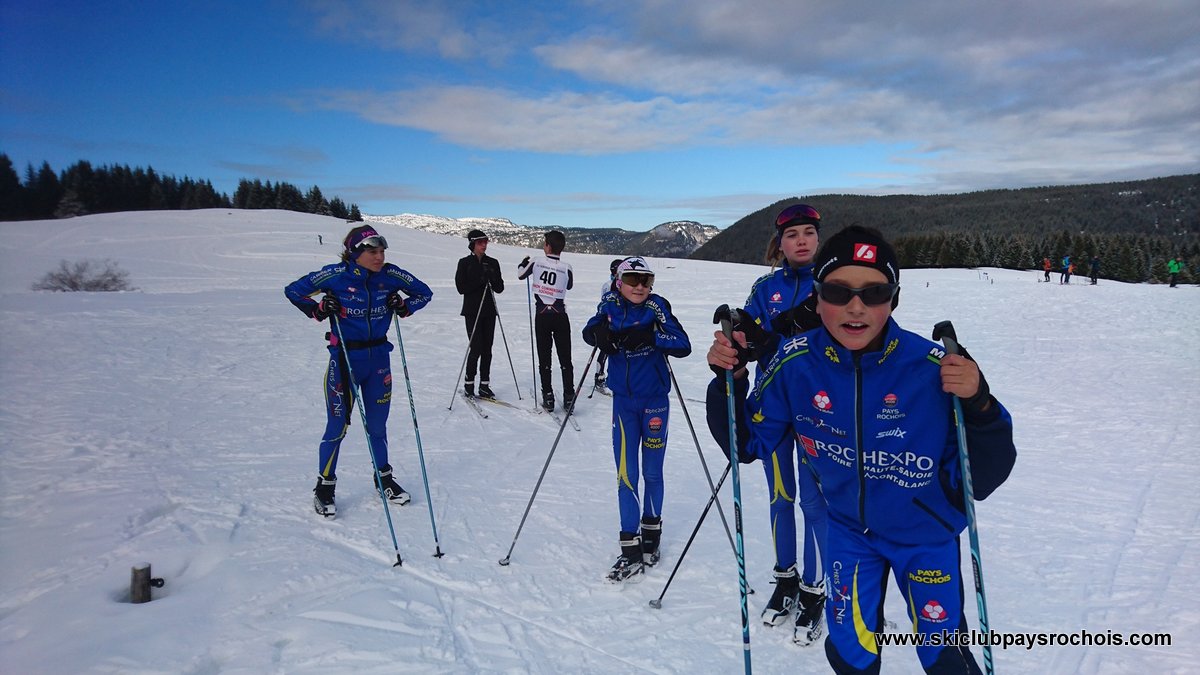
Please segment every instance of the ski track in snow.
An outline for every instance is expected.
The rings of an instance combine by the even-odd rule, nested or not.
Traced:
[[[710,493],[678,398],[672,393],[663,558],[639,585],[611,586],[602,578],[617,553],[617,517],[608,396],[577,401],[579,432],[565,429],[507,567],[500,567],[559,427],[550,416],[490,405],[484,421],[455,398],[465,339],[452,280],[454,261],[467,251],[461,239],[388,227],[389,259],[433,286],[435,302],[402,325],[431,493],[422,483],[398,351],[393,353],[394,400],[388,429],[393,466],[414,501],[390,510],[403,565],[399,568],[356,415],[339,459],[338,518],[323,520],[310,507],[317,440],[322,428],[323,327],[302,317],[282,297],[283,284],[334,259],[334,246],[316,246],[316,234],[338,242],[348,224],[289,212],[206,211],[114,214],[40,223],[0,223],[0,316],[5,324],[0,411],[0,644],[7,672],[71,673],[380,672],[488,673],[633,672],[741,672],[742,659],[737,575],[727,536],[714,507],[657,611],[647,604],[659,595]],[[1195,669],[1200,614],[1191,598],[1200,582],[1200,475],[1191,454],[1200,439],[1200,308],[1196,288],[1117,284],[1037,284],[1035,271],[904,270],[898,321],[918,333],[949,317],[1015,420],[1019,459],[1010,480],[977,508],[991,624],[997,631],[1171,632],[1171,647],[1045,647],[994,651],[999,673],[1184,673]],[[713,306],[740,302],[764,267],[657,259],[658,286],[693,339],[694,354],[673,362],[714,483],[725,466],[702,417]],[[742,486],[753,661],[758,672],[828,672],[822,647],[793,647],[790,628],[763,628],[757,616],[770,594],[771,544],[761,466],[743,466]],[[528,249],[492,246],[510,284],[499,303],[523,400],[518,400],[502,339],[497,335],[491,384],[503,400],[533,409],[526,297],[513,272]],[[29,285],[63,258],[116,259],[140,291],[102,294],[31,293]],[[591,352],[578,336],[611,256],[571,255],[579,283],[568,297],[577,374]],[[166,583],[147,605],[129,605],[129,569],[146,560]],[[884,653],[883,673],[921,673],[913,651],[892,647]],[[885,613],[903,627],[904,603],[891,585]],[[434,558],[430,502],[444,557]],[[731,481],[722,490],[723,509],[732,521]]]

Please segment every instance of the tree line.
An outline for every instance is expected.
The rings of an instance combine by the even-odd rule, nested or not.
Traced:
[[[153,169],[120,165],[94,167],[90,162],[81,160],[57,174],[46,161],[36,171],[32,164],[27,165],[23,182],[7,154],[0,153],[0,220],[22,220],[64,218],[97,213],[148,210],[178,210],[212,208],[279,209],[324,215],[361,222],[362,216],[356,204],[348,205],[339,198],[327,199],[316,185],[304,193],[289,183],[242,179],[233,198],[216,190],[210,181],[160,174]]]
[[[1132,282],[1166,282],[1168,259],[1177,258],[1184,264],[1180,282],[1200,283],[1200,173],[1130,182],[987,191],[950,195],[897,195],[880,197],[853,195],[820,195],[785,199],[745,216],[692,254],[692,258],[761,264],[767,240],[774,235],[774,216],[782,209],[799,201],[815,206],[823,215],[822,233],[827,236],[843,225],[855,223],[879,229],[894,243],[902,267],[989,267],[1042,270],[1043,259],[1048,257],[1057,272],[1065,255],[1077,264],[1076,273],[1087,274],[1092,256],[1100,257],[1100,278]]]

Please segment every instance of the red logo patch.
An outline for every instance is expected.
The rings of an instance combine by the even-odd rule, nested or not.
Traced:
[[[896,406],[898,402],[898,397],[894,393],[890,393],[884,397],[883,402],[885,406],[890,408]]]
[[[823,390],[814,395],[812,400],[814,407],[824,412],[830,412],[832,409],[832,403],[828,394]]]
[[[873,263],[877,260],[877,249],[875,245],[865,244],[855,244],[853,256],[852,260]]]
[[[660,431],[663,425],[661,417],[652,417],[648,423],[648,427],[650,431],[656,433]]]
[[[818,457],[815,442],[813,439],[799,434],[799,438],[804,449],[807,454],[813,457]]]
[[[937,600],[930,600],[921,608],[921,616],[926,619],[932,622],[939,623],[945,621],[947,612]]]

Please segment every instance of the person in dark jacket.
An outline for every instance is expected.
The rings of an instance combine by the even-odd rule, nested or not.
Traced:
[[[947,354],[939,344],[902,329],[891,316],[899,298],[899,270],[895,252],[877,231],[852,225],[827,240],[813,262],[821,327],[782,341],[739,415],[737,448],[729,449],[724,375],[709,387],[709,423],[719,444],[743,461],[768,458],[780,446],[800,442],[828,505],[829,519],[825,556],[828,576],[826,657],[836,673],[879,673],[881,651],[874,635],[881,630],[887,574],[891,573],[908,608],[912,632],[940,638],[944,631],[961,635],[967,629],[959,536],[967,524],[952,395],[961,398],[975,499],[985,499],[1007,478],[1015,462],[1012,418],[992,394],[976,363],[965,354]],[[970,649],[930,642],[916,650],[927,673],[980,673]],[[748,359],[746,326],[734,325],[733,342],[717,331],[707,360],[716,370],[737,369]],[[749,388],[744,376],[734,386],[741,396]]]
[[[318,481],[315,490],[314,507],[319,514],[329,517],[336,516],[335,491],[339,448],[349,426],[356,384],[362,393],[368,440],[378,472],[375,485],[391,503],[407,504],[411,497],[396,481],[389,461],[386,428],[391,396],[390,345],[386,336],[394,315],[405,319],[432,301],[432,289],[406,271],[385,261],[386,240],[370,225],[354,227],[344,239],[340,262],[326,266],[291,283],[285,289],[285,297],[304,314],[318,321],[333,318],[327,335],[329,357],[324,383],[327,423],[319,448]],[[324,294],[320,301],[312,299],[315,294]]]
[[[658,563],[664,489],[663,469],[668,432],[671,379],[666,357],[684,358],[691,353],[690,340],[665,299],[653,293],[654,272],[642,257],[628,257],[618,266],[616,290],[605,294],[582,332],[586,343],[609,355],[609,375],[607,383],[613,394],[612,443],[618,478],[618,500],[621,526],[619,535],[621,554],[606,577],[610,582],[639,581],[646,566]],[[640,502],[638,496],[639,477],[645,480],[644,491]]]
[[[477,396],[494,399],[495,395],[490,386],[490,370],[497,312],[494,295],[504,292],[504,284],[498,260],[487,255],[488,236],[480,230],[471,230],[467,235],[470,254],[459,260],[455,276],[456,289],[463,297],[461,314],[465,319],[465,325],[468,338],[468,354],[465,369],[464,393],[469,397]],[[477,372],[479,376],[479,389],[474,388]]]

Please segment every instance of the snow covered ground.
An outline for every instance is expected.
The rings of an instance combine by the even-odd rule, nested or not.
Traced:
[[[283,285],[334,259],[347,223],[306,214],[218,210],[97,215],[61,221],[0,223],[0,386],[0,671],[30,673],[742,672],[741,630],[736,565],[714,509],[657,610],[647,604],[659,594],[709,495],[706,480],[679,400],[673,401],[667,468],[663,563],[641,584],[614,588],[601,580],[617,552],[617,511],[609,435],[609,398],[581,399],[577,415],[583,431],[566,430],[507,567],[500,566],[558,429],[548,416],[496,407],[484,421],[459,401],[448,411],[466,342],[452,277],[466,240],[390,227],[388,258],[426,281],[436,292],[432,305],[401,324],[431,490],[424,490],[397,351],[392,357],[396,382],[389,433],[393,463],[414,501],[391,511],[403,566],[398,566],[357,417],[342,448],[337,520],[322,520],[310,508],[322,414],[323,331],[283,300]],[[992,629],[1009,632],[1171,633],[1171,647],[1047,647],[995,651],[999,673],[1194,673],[1200,649],[1200,547],[1197,450],[1200,438],[1200,296],[1194,287],[1036,283],[1039,273],[998,270],[904,270],[899,323],[922,333],[948,317],[1015,418],[1019,460],[1009,482],[978,507]],[[761,266],[658,259],[656,291],[670,300],[697,347],[693,356],[672,363],[686,399],[701,399],[709,374],[703,360],[714,305],[742,302]],[[492,246],[510,284],[499,306],[523,401],[519,401],[499,334],[492,383],[500,396],[529,409],[532,376],[526,288],[515,281],[515,265],[530,250]],[[763,478],[757,464],[744,473],[745,536],[753,618],[769,596],[772,558]],[[112,258],[130,273],[136,292],[55,294],[28,289],[60,260]],[[789,629],[767,629],[752,621],[752,662],[759,673],[827,672],[823,649],[793,647]],[[570,255],[578,281],[567,302],[577,332],[591,310],[611,257]],[[147,605],[129,604],[130,568],[144,561],[167,583]],[[715,480],[724,460],[705,430],[701,403],[686,401]],[[891,647],[884,655],[884,673],[920,673],[913,651]],[[579,338],[573,351],[581,375],[590,351]],[[892,588],[887,614],[901,619],[904,606]],[[445,557],[435,559],[430,503]]]

